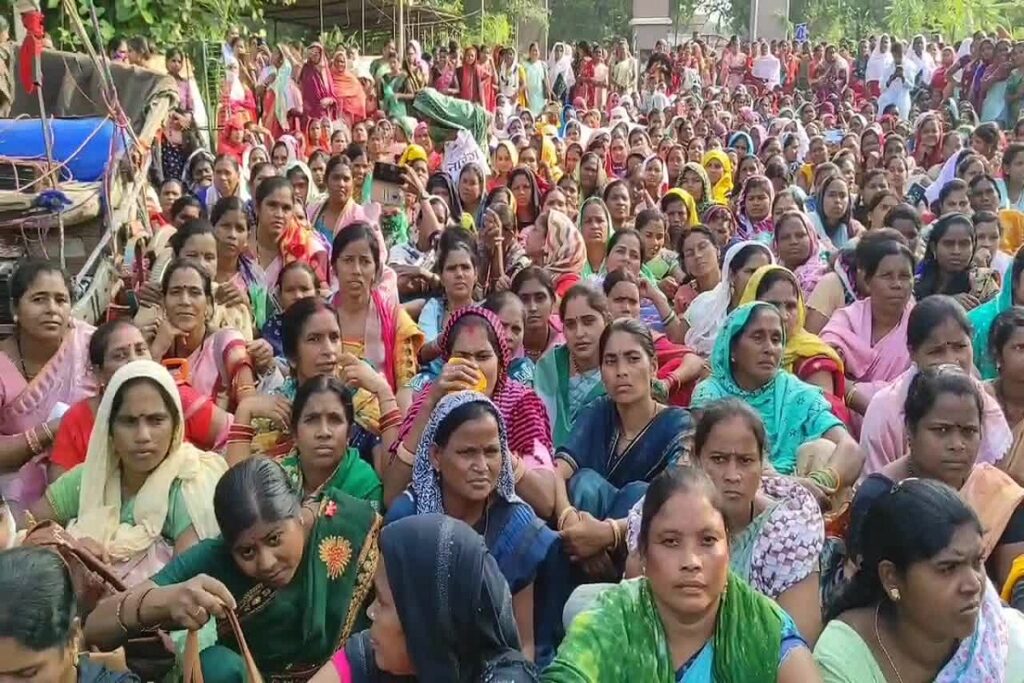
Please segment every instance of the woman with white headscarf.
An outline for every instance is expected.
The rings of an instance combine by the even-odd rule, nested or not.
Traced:
[[[876,96],[880,95],[885,85],[886,71],[893,65],[893,57],[890,51],[890,37],[884,33],[879,39],[877,46],[870,56],[865,70],[865,81],[871,93]]]
[[[762,243],[750,240],[738,242],[728,249],[723,260],[721,281],[711,290],[700,294],[691,302],[684,315],[684,325],[688,328],[685,337],[685,344],[705,358],[710,357],[715,342],[729,312],[738,305],[747,283],[754,271],[761,267],[775,262],[774,256],[768,246]]]
[[[93,546],[109,559],[117,574],[130,586],[138,584],[163,567],[174,556],[203,539],[216,537],[220,533],[212,506],[215,485],[227,469],[226,461],[219,455],[202,451],[184,440],[184,419],[179,390],[169,371],[152,360],[136,360],[115,371],[100,402],[84,463],[58,478],[31,511],[37,520],[52,519],[66,526],[70,534]]]
[[[573,70],[572,49],[567,44],[559,42],[554,45],[549,62],[549,78],[555,97],[564,103],[568,101],[569,95],[576,82],[576,78]]]
[[[928,45],[926,39],[921,33],[913,37],[910,48],[904,58],[904,62],[912,62],[916,68],[921,77],[921,83],[927,85],[931,83],[932,77],[937,67],[934,59],[928,51]]]

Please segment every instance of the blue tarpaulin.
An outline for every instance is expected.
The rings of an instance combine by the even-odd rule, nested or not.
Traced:
[[[67,163],[62,175],[63,180],[90,182],[101,180],[109,163],[120,156],[124,149],[123,133],[108,119],[96,118],[51,119],[53,135],[53,158],[55,164]],[[41,120],[30,119],[0,119],[0,156],[18,159],[45,160],[46,156]],[[111,142],[114,138],[113,157]]]

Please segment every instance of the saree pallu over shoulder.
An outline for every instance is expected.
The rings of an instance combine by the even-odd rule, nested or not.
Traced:
[[[57,351],[32,380],[27,381],[6,354],[0,353],[0,434],[14,436],[29,430],[48,420],[57,405],[61,403],[70,406],[96,393],[96,384],[88,363],[88,345],[95,328],[84,322],[72,319],[70,328]],[[9,502],[17,508],[25,508],[41,496],[46,486],[46,452],[26,463],[16,474],[0,476],[0,489]]]
[[[676,673],[664,628],[647,578],[626,580],[602,594],[595,607],[578,615],[572,624],[553,662],[544,672],[542,679],[546,683],[625,683],[635,681],[647,683],[677,683]],[[777,679],[780,647],[783,635],[784,612],[769,599],[756,592],[731,571],[719,604],[715,630],[707,646],[713,649],[712,680],[721,683],[774,683]]]
[[[368,502],[356,499],[335,489],[327,489],[320,502],[317,520],[311,532],[300,568],[290,584],[278,591],[259,583],[237,597],[237,612],[249,646],[269,681],[304,681],[313,676],[348,639],[351,635],[365,626],[365,612],[372,590],[372,581],[379,558],[378,542],[381,520]],[[220,642],[231,647],[238,647],[225,623],[218,625]]]
[[[558,458],[567,461],[575,470],[592,469],[617,488],[638,481],[648,482],[667,467],[679,464],[689,464],[688,441],[694,429],[689,411],[676,407],[668,407],[656,414],[647,425],[620,453],[616,454],[618,440],[622,437],[615,403],[606,395],[596,400],[579,418],[565,446],[559,448]]]
[[[245,339],[239,332],[229,329],[221,329],[211,334],[188,358],[190,370],[191,386],[208,397],[224,410],[234,406],[234,378],[246,361],[233,360],[234,354],[245,351],[246,345]]]
[[[544,404],[551,429],[554,444],[556,449],[566,443],[570,436],[577,417],[583,409],[605,393],[604,383],[599,380],[588,391],[580,404],[574,406],[570,390],[570,359],[568,347],[563,344],[550,350],[541,357],[534,371],[534,389]]]

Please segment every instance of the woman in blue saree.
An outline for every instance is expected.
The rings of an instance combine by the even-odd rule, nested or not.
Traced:
[[[557,448],[556,459],[559,472],[570,474],[565,478],[568,502],[579,511],[584,511],[598,519],[622,519],[642,495],[648,482],[668,466],[688,462],[688,440],[693,428],[689,412],[680,408],[663,406],[655,401],[650,390],[656,357],[650,332],[640,321],[621,319],[610,324],[602,334],[599,346],[602,379],[608,395],[595,400],[579,418],[568,440]]]
[[[655,375],[655,353],[650,331],[641,323],[632,319],[621,319],[610,324],[601,335],[599,353],[602,380],[609,393],[598,399],[580,415],[567,442],[556,450],[554,473],[532,470],[525,473],[520,489],[540,515],[555,521],[571,560],[582,564],[590,576],[607,576],[613,572],[613,564],[624,560],[626,517],[632,505],[642,497],[650,480],[668,467],[688,463],[692,422],[688,410],[658,404],[651,395],[651,382]]]
[[[443,397],[433,410],[420,440],[413,467],[412,483],[406,491],[393,502],[384,522],[389,523],[415,514],[444,513],[462,520],[480,533],[509,585],[524,652],[531,660],[534,655],[535,625],[543,632],[557,624],[566,593],[552,614],[544,614],[543,608],[552,606],[549,599],[537,600],[533,585],[543,567],[560,555],[558,537],[515,493],[514,459],[509,449],[505,423],[498,408],[485,395],[471,391],[460,391]],[[550,656],[556,643],[544,638]],[[537,619],[534,613],[534,605],[542,607]]]

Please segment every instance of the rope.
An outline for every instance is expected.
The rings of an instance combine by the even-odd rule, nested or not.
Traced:
[[[56,164],[45,174],[30,183],[19,189],[19,191],[25,191],[46,179],[52,175],[55,179],[55,183],[59,182],[59,173],[63,170],[68,167],[70,161],[76,158],[85,147],[98,133],[109,119],[109,117],[102,119],[96,127],[83,141],[65,160]],[[111,147],[108,159],[113,159],[113,143],[116,137],[111,135]]]

